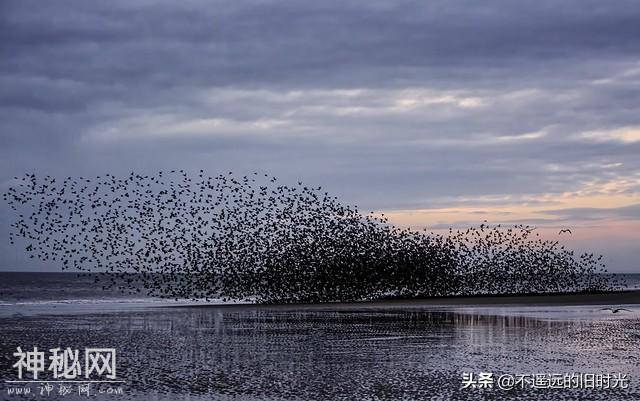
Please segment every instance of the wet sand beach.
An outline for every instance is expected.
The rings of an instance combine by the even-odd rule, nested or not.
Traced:
[[[437,297],[418,299],[398,299],[352,302],[319,303],[313,304],[302,303],[298,304],[256,305],[251,305],[251,308],[286,309],[292,308],[317,309],[333,308],[337,309],[366,308],[402,308],[443,306],[520,305],[556,305],[560,306],[585,305],[607,305],[640,304],[640,290],[621,291],[587,294],[547,294],[513,295],[464,296]],[[224,305],[212,305],[205,303],[196,303],[187,305],[175,305],[179,308],[184,307],[192,308],[197,307],[209,308],[214,307],[220,307],[240,309],[248,306],[244,303]]]
[[[1,372],[4,379],[17,375],[11,356],[18,346],[28,349],[107,347],[117,348],[117,377],[125,383],[94,385],[94,399],[169,400],[551,400],[640,400],[640,310],[637,292],[613,294],[522,297],[484,297],[376,302],[351,304],[299,305],[154,306],[146,309],[111,313],[85,313],[24,316],[0,318]],[[463,373],[490,372],[497,376],[503,374],[626,374],[630,385],[625,389],[534,389],[462,388]],[[607,304],[624,305],[628,310],[616,314],[602,310]],[[110,388],[121,388],[122,394],[98,394]],[[59,399],[87,399],[71,394]],[[8,385],[3,383],[2,393],[5,398]],[[9,399],[21,399],[13,394]],[[23,399],[41,399],[31,396]]]

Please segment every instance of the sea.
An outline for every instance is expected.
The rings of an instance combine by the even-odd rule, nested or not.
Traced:
[[[116,288],[104,289],[100,283],[96,284],[97,274],[65,272],[0,272],[0,318],[13,315],[56,314],[106,312],[144,309],[150,307],[186,305],[244,304],[249,302],[242,300],[224,302],[220,299],[211,299],[206,302],[188,299],[163,299],[144,295],[144,289],[140,286],[140,292],[130,293],[123,293]],[[622,288],[628,290],[640,289],[640,274],[613,274],[617,282],[622,283]]]

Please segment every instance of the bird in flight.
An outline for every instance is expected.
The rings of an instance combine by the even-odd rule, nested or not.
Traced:
[[[560,235],[567,232],[570,234],[572,234],[571,230],[569,229],[562,229],[559,231],[559,235]]]
[[[618,313],[622,311],[632,312],[630,310],[622,308],[604,308],[600,310],[608,310],[612,311],[613,314]]]

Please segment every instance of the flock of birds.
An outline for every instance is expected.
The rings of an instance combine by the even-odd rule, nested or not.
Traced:
[[[60,178],[30,174],[16,178],[4,197],[15,213],[10,239],[11,243],[21,243],[32,258],[58,263],[65,269],[100,273],[95,277],[105,288],[116,287],[125,292],[144,292],[152,296],[200,299],[251,299],[261,302],[314,302],[472,294],[509,294],[606,290],[612,287],[601,260],[592,254],[575,255],[555,241],[544,240],[529,226],[507,227],[482,225],[467,230],[438,234],[395,227],[382,215],[360,213],[356,207],[345,206],[319,187],[280,184],[276,177],[255,173],[243,177],[228,173],[208,177],[202,170],[195,174],[173,170],[150,175],[133,174],[122,176],[72,177]]]

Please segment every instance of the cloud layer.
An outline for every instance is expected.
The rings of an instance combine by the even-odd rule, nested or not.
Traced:
[[[0,2],[0,183],[26,171],[56,174],[120,173],[175,168],[269,172],[286,180],[303,180],[326,187],[350,203],[394,214],[398,222],[423,226],[458,225],[484,220],[534,222],[549,225],[609,224],[613,221],[637,221],[640,191],[640,7],[635,1],[564,1],[437,1],[433,2],[327,1],[313,3],[292,1],[112,1],[103,3],[74,0],[48,2],[11,0]],[[618,268],[634,270],[632,249],[640,240],[635,237]],[[9,255],[1,267],[23,263],[2,245],[1,252]]]

